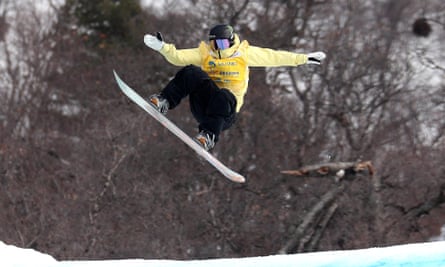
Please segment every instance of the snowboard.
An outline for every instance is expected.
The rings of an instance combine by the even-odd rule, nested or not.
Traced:
[[[200,156],[208,162],[214,167],[223,175],[230,180],[234,182],[240,183],[244,183],[245,179],[243,176],[232,170],[222,163],[214,156],[206,150],[172,122],[168,118],[158,111],[138,94],[123,81],[117,74],[113,69],[114,76],[118,85],[122,92],[134,102],[162,125],[175,135],[187,145],[191,148]]]

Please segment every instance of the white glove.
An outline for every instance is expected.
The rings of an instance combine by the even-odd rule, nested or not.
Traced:
[[[320,65],[322,60],[326,58],[326,54],[323,52],[317,51],[319,52],[314,52],[307,54],[308,58],[307,64],[315,64]]]
[[[164,44],[164,43],[160,34],[159,32],[157,35],[157,37],[150,34],[146,34],[144,37],[144,43],[149,47],[157,51],[160,51],[162,48]]]

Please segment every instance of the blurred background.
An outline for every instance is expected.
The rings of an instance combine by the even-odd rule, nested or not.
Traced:
[[[441,229],[445,222],[445,64],[445,1],[381,0],[377,1],[321,0],[213,0],[154,1],[120,0],[18,0],[0,0],[0,239],[8,244],[35,249],[50,254],[60,260],[136,258],[195,259],[251,256],[360,248],[443,239]],[[180,68],[171,65],[158,53],[143,45],[143,34],[162,31],[165,41],[179,48],[197,47],[201,40],[206,40],[209,29],[219,23],[231,23],[239,35],[253,45],[303,53],[323,51],[328,55],[322,66],[305,65],[292,68],[252,68],[246,101],[233,128],[223,133],[213,153],[224,163],[247,177],[247,184],[232,184],[121,93],[113,79],[113,69],[143,97],[160,91]],[[328,162],[353,162],[362,160],[371,161],[376,171],[374,175],[354,173],[337,183],[333,177],[286,176],[279,171]],[[167,116],[190,135],[196,134],[196,124],[189,111],[188,101]]]

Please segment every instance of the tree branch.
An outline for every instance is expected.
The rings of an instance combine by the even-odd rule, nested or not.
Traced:
[[[319,215],[325,208],[327,206],[334,200],[339,193],[343,191],[345,185],[341,185],[338,187],[336,187],[327,192],[316,205],[314,205],[312,209],[306,215],[302,222],[295,231],[291,237],[285,245],[279,250],[278,254],[285,254],[289,253],[293,250],[299,245],[300,241],[304,236],[305,233],[311,224],[316,220]]]
[[[366,171],[371,175],[375,175],[375,170],[371,162],[372,161],[360,161],[358,162],[335,162],[323,163],[305,166],[299,169],[295,170],[284,170],[280,172],[283,174],[297,176],[319,176],[334,175],[341,179],[346,173],[356,173]]]

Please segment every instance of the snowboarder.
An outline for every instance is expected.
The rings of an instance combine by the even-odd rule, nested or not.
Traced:
[[[303,64],[319,64],[327,56],[322,52],[315,52],[307,54],[302,54],[259,47],[251,45],[246,40],[240,41],[239,36],[234,31],[232,26],[225,24],[219,24],[210,29],[208,42],[202,41],[197,48],[183,49],[176,49],[175,45],[164,42],[162,36],[159,32],[155,36],[150,34],[144,35],[144,43],[149,47],[161,53],[171,64],[183,67],[159,94],[150,96],[149,101],[157,110],[165,115],[168,109],[173,109],[188,95],[192,113],[199,124],[199,133],[194,139],[207,150],[212,149],[217,141],[221,132],[231,127],[242,105],[247,91],[249,75],[249,67],[297,66]]]

